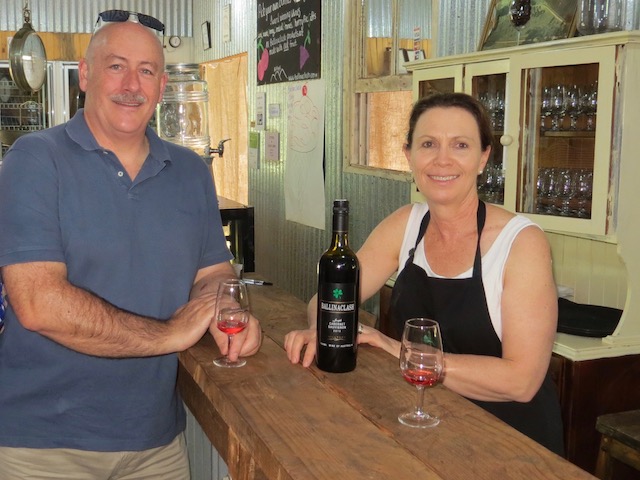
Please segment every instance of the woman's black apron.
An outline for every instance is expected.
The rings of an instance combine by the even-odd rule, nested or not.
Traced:
[[[400,338],[405,321],[417,317],[429,317],[440,323],[444,352],[502,357],[501,342],[492,325],[483,286],[480,244],[480,237],[485,223],[486,209],[484,202],[479,202],[477,217],[478,238],[472,277],[460,279],[433,278],[413,262],[415,250],[426,231],[430,218],[430,211],[424,216],[414,248],[409,253],[409,258],[396,280],[391,299],[390,317],[396,331],[396,339]],[[560,409],[556,391],[549,375],[547,375],[540,389],[529,403],[511,402],[489,402],[470,399],[471,401],[556,453],[563,455],[563,436]]]

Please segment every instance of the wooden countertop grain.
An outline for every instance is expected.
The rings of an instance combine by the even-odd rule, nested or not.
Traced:
[[[260,352],[249,358],[246,366],[238,369],[221,369],[211,364],[219,351],[208,334],[195,346],[180,354],[179,386],[184,400],[227,465],[234,480],[253,479],[324,479],[347,478],[396,479],[554,479],[561,480],[595,478],[589,474],[547,450],[460,396],[441,386],[425,390],[425,408],[441,417],[441,424],[431,429],[415,429],[399,424],[397,414],[414,404],[417,390],[402,379],[396,359],[381,350],[365,345],[359,347],[357,368],[352,372],[340,374],[325,373],[314,366],[308,369],[289,363],[283,348],[284,334],[295,328],[306,326],[306,304],[275,286],[249,286],[252,311],[259,320],[266,335]],[[364,321],[369,324],[376,319],[364,314]]]

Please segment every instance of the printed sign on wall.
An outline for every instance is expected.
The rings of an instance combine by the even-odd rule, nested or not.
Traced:
[[[319,79],[321,62],[321,0],[259,0],[257,4],[257,85],[304,80]]]

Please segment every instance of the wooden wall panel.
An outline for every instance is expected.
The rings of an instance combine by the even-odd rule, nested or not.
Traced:
[[[617,245],[599,241],[557,234],[548,232],[547,236],[550,242],[552,253],[554,276],[557,284],[569,287],[574,290],[573,301],[590,304],[599,305],[623,309],[627,293],[627,272],[624,264],[617,253]]]
[[[43,41],[47,54],[47,60],[53,60],[78,61],[82,58],[90,40],[92,34],[53,33],[44,32],[38,33]],[[0,60],[8,60],[8,38],[14,36],[16,32],[0,31]]]

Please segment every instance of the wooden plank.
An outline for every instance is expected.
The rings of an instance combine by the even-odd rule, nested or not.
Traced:
[[[381,350],[366,345],[359,347],[358,365],[355,371],[348,374],[334,375],[312,368],[314,375],[383,431],[391,436],[432,467],[444,478],[467,480],[471,472],[473,478],[482,479],[560,478],[564,479],[593,477],[570,463],[563,461],[543,447],[460,396],[441,386],[425,392],[425,407],[443,419],[437,428],[417,432],[402,425],[397,420],[397,415],[415,402],[415,390],[402,379],[396,359]],[[268,335],[282,346],[284,335],[292,329],[306,325],[306,304],[275,287],[269,291],[262,287],[250,287],[252,308]],[[438,458],[443,461],[433,463]]]
[[[389,355],[376,348],[365,346],[360,349],[358,366],[350,378],[333,376],[325,382],[340,395],[347,399],[353,407],[361,411],[382,431],[391,436],[401,445],[432,468],[443,478],[465,480],[470,479],[569,479],[594,478],[588,473],[567,462],[467,400],[442,386],[425,391],[425,409],[439,417],[442,422],[435,428],[417,433],[399,423],[396,418],[400,412],[414,404],[416,397],[415,389],[402,380],[395,358],[389,362]]]
[[[402,380],[396,360],[381,350],[366,345],[359,348],[358,365],[354,373],[330,374],[313,367],[308,369],[290,364],[282,348],[284,335],[293,328],[303,328],[306,323],[306,304],[276,287],[249,286],[252,310],[261,321],[266,336],[261,351],[249,359],[247,366],[240,369],[219,369],[210,362],[217,354],[217,347],[208,335],[198,344],[180,355],[182,365],[193,378],[224,424],[229,426],[229,444],[243,452],[250,452],[253,462],[244,471],[234,467],[241,478],[251,478],[260,469],[268,479],[311,478],[344,478],[356,471],[359,478],[518,479],[580,479],[594,477],[555,455],[465,399],[441,386],[428,390],[425,396],[425,407],[442,418],[441,425],[432,429],[412,429],[398,423],[397,415],[415,403],[416,390]],[[247,462],[245,457],[233,454],[234,462]]]
[[[178,372],[178,385],[182,398],[213,446],[222,458],[228,458],[228,425],[223,421],[210,401],[204,394],[190,373],[189,373],[181,363]]]
[[[249,359],[247,365],[240,369],[220,369],[210,362],[219,353],[211,337],[206,336],[200,343],[180,355],[182,364],[194,378],[229,429],[230,433],[244,451],[250,452],[256,464],[268,478],[289,479],[327,479],[344,478],[345,472],[359,472],[363,478],[389,479],[410,478],[439,479],[427,466],[383,434],[360,413],[338,398],[315,377],[311,370],[296,367],[290,364],[281,347],[266,336],[260,352]],[[230,451],[225,459],[234,479],[234,465],[242,458]]]

